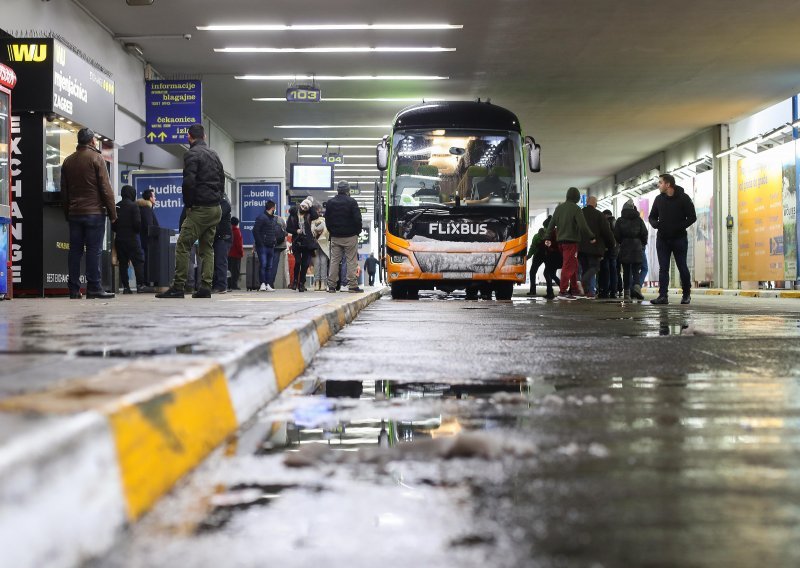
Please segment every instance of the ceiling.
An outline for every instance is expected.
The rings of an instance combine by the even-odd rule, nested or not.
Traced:
[[[192,40],[137,37],[147,59],[162,75],[203,75],[205,112],[238,141],[281,140],[287,137],[381,137],[389,128],[277,129],[275,125],[388,125],[404,103],[325,102],[313,105],[252,101],[256,97],[283,97],[288,82],[234,80],[237,74],[396,75],[430,75],[450,77],[439,81],[320,81],[324,97],[420,97],[454,99],[488,98],[518,114],[526,134],[534,136],[543,148],[543,171],[534,178],[532,205],[540,208],[562,200],[566,187],[588,185],[711,124],[731,122],[800,91],[800,69],[796,33],[800,4],[797,0],[610,0],[492,0],[407,0],[400,2],[305,0],[156,0],[150,7],[128,7],[124,0],[79,0],[83,5],[119,36],[192,34]],[[463,29],[430,31],[337,31],[225,32],[197,31],[196,25],[252,24],[445,23],[463,25]],[[246,46],[292,48],[328,46],[447,47],[457,51],[444,53],[270,54],[214,53],[213,48]],[[349,164],[372,162],[349,155],[374,155],[374,149],[342,150]],[[352,141],[341,144],[374,144]]]

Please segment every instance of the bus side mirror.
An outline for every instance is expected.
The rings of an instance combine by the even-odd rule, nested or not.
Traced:
[[[376,163],[378,171],[386,171],[388,168],[388,162],[389,154],[388,141],[385,136],[384,139],[377,145],[376,150]]]
[[[525,142],[528,152],[528,158],[529,168],[531,172],[541,172],[541,146],[537,144],[532,137],[526,137]]]

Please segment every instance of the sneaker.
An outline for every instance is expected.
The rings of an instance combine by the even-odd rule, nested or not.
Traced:
[[[352,293],[363,293],[364,291],[363,289],[357,286],[354,288],[349,288],[349,290],[348,291]]]
[[[271,285],[267,284],[265,290],[265,291],[270,292],[274,292],[275,290]]]
[[[690,303],[691,299],[690,294],[683,294],[680,304],[685,305],[691,304]]]
[[[142,285],[142,286],[137,287],[137,293],[143,293],[141,294],[148,293],[153,293],[155,292],[155,288],[151,286],[146,285]]]
[[[122,295],[128,295],[133,294],[133,291],[129,288],[124,288],[122,293],[124,294]]]
[[[551,293],[547,293],[545,296],[546,299],[548,300],[552,300],[556,297],[555,294]]]
[[[259,289],[259,291],[266,291],[268,290],[268,286],[266,284],[262,283]]]
[[[203,287],[202,287],[192,294],[192,298],[211,298],[211,290],[207,288]]]
[[[213,292],[215,294],[223,294],[227,293],[227,289],[223,289],[219,288],[221,289],[214,289]]]
[[[307,291],[306,287],[302,284],[298,284],[297,289],[298,292],[302,293]]]
[[[328,287],[327,290],[328,293],[335,293],[337,292],[336,288],[332,287]]]
[[[635,285],[631,291],[630,294],[633,299],[641,301],[644,300],[644,297],[641,293],[641,288],[639,285]]]
[[[667,297],[665,296],[659,296],[659,297],[651,301],[651,304],[656,305],[667,305],[669,302]]]
[[[568,294],[559,294],[557,297],[558,300],[573,301],[577,299],[574,295],[570,294],[566,293]]]
[[[111,299],[115,298],[115,294],[110,292],[106,292],[105,290],[93,291],[88,291],[87,289],[86,295],[86,299]]]
[[[166,298],[170,299],[175,298],[175,299],[179,298],[181,299],[185,297],[183,290],[179,290],[171,287],[164,292],[155,295],[156,298],[162,298],[160,299]]]

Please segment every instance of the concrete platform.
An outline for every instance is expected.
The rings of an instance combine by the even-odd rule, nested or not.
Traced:
[[[3,303],[3,322],[0,326],[0,547],[9,566],[73,566],[108,549],[126,524],[136,521],[177,481],[302,373],[316,352],[328,339],[383,293],[379,288],[360,294],[299,293],[288,291],[270,293],[242,292],[215,296],[211,299],[160,300],[150,296],[120,296],[110,301],[57,299],[15,300]]]

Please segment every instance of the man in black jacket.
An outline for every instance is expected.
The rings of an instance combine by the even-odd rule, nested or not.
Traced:
[[[369,257],[365,260],[364,264],[364,268],[368,276],[368,282],[369,286],[374,286],[377,269],[379,265],[379,261],[375,258],[373,253],[370,253]]]
[[[362,228],[362,219],[360,209],[356,200],[349,196],[350,187],[348,181],[340,181],[337,187],[337,196],[327,202],[325,217],[326,225],[330,234],[330,248],[331,252],[330,263],[332,269],[329,273],[328,282],[328,292],[336,292],[336,281],[337,269],[344,254],[346,260],[347,268],[347,278],[350,292],[358,293],[364,290],[358,286],[357,270],[358,266],[358,237]]]
[[[189,253],[194,242],[199,240],[199,253],[202,265],[202,274],[200,287],[191,297],[196,298],[210,298],[214,267],[213,248],[215,233],[222,216],[220,203],[224,192],[225,177],[223,167],[217,154],[206,145],[204,127],[198,123],[189,127],[188,138],[190,149],[184,156],[184,166],[182,191],[186,217],[181,226],[176,248],[176,261],[175,276],[171,287],[165,292],[156,295],[157,298],[183,298],[188,271]]]
[[[688,245],[687,228],[696,222],[696,213],[692,200],[680,186],[676,186],[674,177],[669,174],[662,174],[659,178],[658,186],[661,194],[656,197],[649,218],[650,225],[657,231],[656,247],[659,263],[659,295],[657,299],[652,300],[651,304],[668,304],[668,295],[670,256],[674,255],[675,261],[679,271],[683,294],[680,304],[690,304],[691,277],[687,264]]]
[[[587,204],[582,211],[588,227],[597,238],[591,240],[584,237],[579,246],[579,259],[582,271],[581,282],[587,298],[594,299],[596,295],[596,276],[599,269],[601,260],[607,249],[613,249],[616,245],[615,239],[605,215],[596,208],[597,200],[596,196],[588,196]]]
[[[277,219],[275,215],[276,203],[270,199],[265,206],[265,211],[257,217],[253,228],[254,246],[255,252],[258,256],[260,269],[260,291],[265,291],[270,292],[274,290],[270,279],[279,229]]]
[[[217,226],[214,241],[214,260],[213,289],[215,293],[227,293],[228,253],[230,249],[232,240],[231,211],[231,206],[225,194],[223,193],[220,204],[221,208],[221,219]]]
[[[121,188],[121,200],[116,204],[117,214],[117,220],[112,226],[115,233],[115,246],[118,261],[120,282],[123,287],[123,294],[133,294],[129,284],[128,269],[129,262],[133,264],[138,293],[153,292],[153,289],[145,285],[143,268],[144,260],[138,237],[140,231],[141,217],[139,208],[135,201],[136,195],[135,189],[131,185],[126,185]]]

